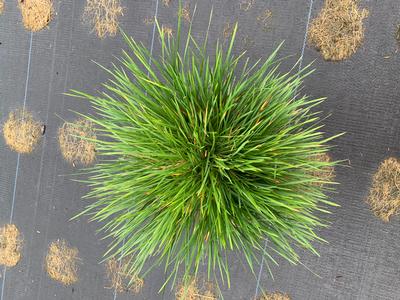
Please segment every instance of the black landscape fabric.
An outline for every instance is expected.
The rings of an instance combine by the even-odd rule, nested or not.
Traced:
[[[375,217],[365,202],[373,175],[383,158],[400,155],[400,88],[400,55],[397,51],[396,31],[399,21],[400,2],[396,0],[380,1],[361,1],[359,6],[368,8],[370,13],[365,22],[365,40],[356,53],[342,62],[325,62],[317,51],[310,47],[305,39],[309,22],[318,14],[323,4],[322,0],[263,1],[199,0],[193,22],[193,34],[201,38],[206,30],[210,11],[213,6],[214,16],[210,31],[211,40],[224,39],[224,29],[236,21],[240,22],[235,51],[247,50],[247,54],[253,61],[267,56],[281,41],[285,40],[282,56],[291,56],[282,64],[282,70],[288,70],[300,57],[303,67],[313,61],[316,70],[306,81],[302,92],[315,97],[328,97],[320,108],[330,117],[325,120],[325,131],[330,135],[346,132],[344,136],[336,140],[331,155],[334,160],[347,160],[347,166],[336,168],[336,179],[340,184],[331,199],[342,207],[332,209],[333,214],[326,216],[331,225],[319,233],[330,243],[316,245],[321,257],[301,252],[304,265],[293,266],[279,259],[280,267],[272,266],[273,281],[264,263],[259,280],[244,267],[240,257],[231,256],[231,290],[223,289],[224,299],[252,299],[263,290],[286,292],[294,299],[400,299],[400,262],[399,258],[400,238],[400,220],[396,216],[387,224]],[[54,8],[56,13],[48,28],[34,33],[24,30],[17,4],[8,0],[0,18],[0,120],[4,123],[10,111],[24,106],[46,125],[46,133],[34,151],[28,155],[18,155],[6,146],[2,137],[0,141],[0,224],[15,223],[23,236],[22,259],[16,267],[0,271],[0,300],[39,299],[175,299],[175,292],[168,289],[159,295],[158,290],[165,278],[162,269],[153,271],[145,280],[142,292],[137,295],[116,294],[106,276],[104,264],[99,264],[108,242],[96,234],[97,224],[89,223],[85,217],[70,221],[86,204],[81,198],[87,190],[84,185],[70,180],[77,169],[63,159],[58,146],[57,132],[64,120],[71,121],[77,117],[72,111],[91,112],[88,103],[62,95],[71,88],[91,92],[99,88],[108,76],[92,60],[109,67],[124,46],[120,34],[112,38],[99,39],[82,18],[85,1],[71,0],[54,0]],[[154,55],[158,54],[159,45],[150,20],[156,14],[160,23],[175,28],[177,16],[177,0],[166,6],[159,0],[123,1],[125,8],[120,24],[124,31],[153,50]],[[78,249],[80,259],[77,283],[66,287],[50,279],[43,268],[48,244],[61,237]],[[267,10],[271,12],[266,19],[261,14]],[[191,1],[192,9],[196,1]]]

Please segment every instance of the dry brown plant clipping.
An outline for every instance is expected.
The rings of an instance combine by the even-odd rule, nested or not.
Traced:
[[[275,293],[267,293],[262,296],[259,300],[291,300],[291,297],[290,299],[289,295],[278,292],[273,292]]]
[[[163,24],[161,29],[164,35],[167,37],[171,38],[173,35],[173,30],[170,26],[164,25]]]
[[[146,17],[143,19],[143,23],[146,25],[151,25],[155,23],[155,21],[154,17]]]
[[[309,42],[319,50],[325,60],[337,61],[345,59],[351,56],[361,44],[364,38],[364,28],[363,21],[368,15],[368,9],[359,9],[357,0],[326,0],[323,8],[317,17],[311,22],[309,33]]]
[[[400,24],[398,25],[397,26],[396,31],[395,38],[399,46],[400,44]]]
[[[189,4],[189,2],[185,2],[187,3],[182,7],[180,12],[179,12],[181,17],[188,23],[192,22],[191,21],[190,2]]]
[[[22,109],[18,109],[9,113],[8,119],[6,121],[3,126],[3,134],[6,144],[13,150],[19,153],[28,153],[32,152],[35,147],[40,139],[42,135],[42,124],[34,118],[32,114],[27,111]]]
[[[13,224],[8,224],[0,228],[0,265],[8,267],[12,267],[16,265],[20,261],[21,257],[21,253],[22,241],[18,228]]]
[[[253,6],[255,2],[255,0],[241,0],[239,4],[240,9],[244,11],[248,11]]]
[[[335,177],[335,171],[333,166],[325,166],[325,167],[317,171],[313,172],[313,174],[312,175],[322,181],[321,183],[314,183],[319,186],[323,186],[325,184],[322,182],[331,182]],[[313,158],[314,159],[320,162],[331,162],[331,159],[329,155],[325,153],[321,153],[321,154],[314,155]]]
[[[96,152],[95,143],[96,135],[94,130],[93,125],[90,121],[84,119],[80,119],[72,123],[67,122],[59,129],[58,136],[61,152],[64,158],[75,166],[77,164],[88,165],[94,162],[96,156]]]
[[[50,278],[60,282],[65,285],[69,285],[75,283],[78,279],[77,274],[78,266],[77,268],[78,253],[78,249],[76,248],[69,247],[65,240],[58,240],[51,243],[49,247],[48,253],[45,261],[47,273],[49,274]]]
[[[392,157],[383,161],[374,175],[372,184],[367,201],[375,215],[383,220],[383,221],[388,222],[393,215],[398,214],[400,206],[400,161],[397,159]]]
[[[270,23],[270,21],[272,17],[272,11],[268,9],[265,9],[261,14],[257,16],[257,21],[262,25],[264,30],[268,30]]]
[[[200,289],[197,284],[197,280],[196,279],[192,279],[188,285],[181,285],[178,289],[177,293],[176,294],[176,300],[216,300],[217,298],[213,292],[212,290],[213,290],[212,286],[208,284],[206,288],[204,289]]]
[[[224,24],[223,33],[223,37],[225,40],[229,38],[232,35],[233,31],[233,25],[232,27],[231,23],[227,22]]]
[[[84,12],[83,16],[84,20],[92,25],[94,30],[99,38],[104,38],[107,36],[115,36],[117,32],[118,28],[118,22],[119,17],[123,15],[124,8],[122,6],[119,0],[87,0],[87,3]]]
[[[129,258],[125,258],[121,261],[123,262],[117,261],[114,257],[106,262],[106,267],[107,275],[111,282],[111,288],[115,289],[119,293],[126,292],[130,292],[136,294],[140,292],[144,284],[144,280],[137,276],[133,276],[128,274],[125,270],[127,266],[127,262]]]
[[[38,31],[42,29],[48,25],[52,18],[54,13],[52,0],[18,0],[23,20],[23,23],[26,29],[34,32]]]

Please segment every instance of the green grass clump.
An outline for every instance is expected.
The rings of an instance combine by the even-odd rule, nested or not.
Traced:
[[[327,140],[320,131],[319,115],[314,108],[324,99],[312,99],[297,94],[308,69],[284,74],[279,73],[278,48],[264,61],[252,65],[241,55],[235,56],[232,51],[236,29],[227,48],[218,43],[212,59],[206,54],[207,37],[201,46],[192,38],[191,32],[183,40],[179,19],[176,37],[166,36],[159,27],[161,54],[153,57],[143,45],[124,35],[129,50],[121,55],[120,64],[107,71],[113,79],[104,85],[106,91],[97,96],[75,91],[73,95],[89,99],[97,114],[86,117],[97,125],[99,163],[88,170],[91,189],[87,196],[95,199],[83,213],[104,224],[102,228],[113,241],[106,255],[120,257],[134,257],[128,264],[127,272],[143,276],[156,265],[164,265],[169,279],[174,282],[179,270],[185,279],[198,272],[200,267],[207,266],[209,276],[229,284],[229,263],[226,258],[229,251],[237,251],[244,256],[251,271],[258,265],[260,252],[270,261],[274,261],[273,254],[278,254],[294,264],[300,261],[294,247],[299,246],[316,253],[311,242],[321,240],[314,231],[325,223],[316,216],[316,212],[325,212],[324,207],[331,204],[324,193],[327,188],[319,174],[336,163],[315,159],[328,151]],[[263,249],[265,237],[269,240],[268,248]]]

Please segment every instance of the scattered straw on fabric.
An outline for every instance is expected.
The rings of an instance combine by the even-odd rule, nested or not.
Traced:
[[[0,228],[0,265],[8,267],[12,267],[16,265],[20,261],[21,257],[22,238],[18,229],[14,224],[8,224]]]
[[[119,20],[120,17],[123,16],[124,8],[121,4],[119,0],[87,0],[86,5],[83,16],[84,21],[92,25],[93,27],[93,31],[95,31],[98,37],[102,39],[108,36],[115,36],[118,30]]]
[[[126,270],[127,266],[127,260],[126,258],[121,261],[117,261],[114,257],[106,262],[106,267],[107,275],[111,283],[111,288],[115,289],[119,293],[126,292],[130,292],[136,294],[140,292],[144,284],[144,280],[138,276],[134,276],[127,274]]]
[[[78,282],[78,277],[77,273],[78,269],[77,263],[78,259],[78,249],[69,246],[65,240],[56,240],[50,244],[47,256],[45,261],[46,267],[47,272],[52,279],[60,282],[65,285],[69,285]]]
[[[53,4],[52,0],[19,0],[19,7],[21,11],[24,27],[28,30],[35,32],[40,30],[44,28],[48,25],[52,18],[54,14]]]
[[[382,162],[372,179],[372,183],[367,200],[366,200],[374,214],[385,222],[389,221],[391,217],[399,213],[400,203],[400,162],[397,158],[391,157]]]
[[[84,119],[79,119],[76,121],[71,123],[67,122],[59,129],[58,134],[58,138],[61,151],[62,155],[66,160],[74,165],[79,164],[84,165],[88,165],[94,162],[96,157],[96,153],[95,142],[96,136],[94,128],[92,122]]]
[[[6,121],[3,125],[3,134],[6,144],[13,150],[19,153],[28,153],[32,152],[39,141],[42,135],[42,124],[34,118],[32,114],[28,111],[22,109],[18,109],[9,113],[8,119]]]
[[[325,60],[338,61],[348,58],[357,51],[358,47],[362,44],[364,37],[364,26],[363,21],[368,15],[368,10],[359,8],[357,0],[326,0],[324,6],[319,14],[311,23],[308,35],[310,44],[316,47],[321,53]]]

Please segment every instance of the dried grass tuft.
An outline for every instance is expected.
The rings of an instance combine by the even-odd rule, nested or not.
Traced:
[[[164,35],[170,38],[173,36],[173,30],[170,26],[164,25],[163,24],[161,29]]]
[[[289,295],[278,292],[273,292],[275,293],[267,293],[262,296],[259,300],[291,300],[291,297],[290,299]]]
[[[146,25],[151,25],[155,23],[155,21],[154,17],[146,17],[143,19],[143,23]]]
[[[96,139],[95,131],[92,122],[85,119],[80,119],[72,123],[66,122],[59,130],[58,135],[59,143],[62,155],[66,160],[74,165],[77,164],[88,165],[94,162],[96,155],[95,142],[92,141]]]
[[[170,3],[171,5],[172,0],[162,0],[164,5],[164,6],[169,7]]]
[[[21,253],[22,241],[18,228],[13,224],[8,224],[0,228],[0,265],[3,265],[7,267],[12,267],[16,265],[20,261],[21,257]]]
[[[321,169],[318,170],[313,173],[313,176],[317,178],[322,182],[318,183],[315,183],[316,185],[321,186],[324,184],[323,182],[331,182],[335,177],[335,171],[333,166],[326,166]],[[329,155],[325,153],[320,153],[322,154],[315,155],[314,158],[316,161],[323,162],[331,162],[331,159]]]
[[[18,109],[9,113],[8,119],[6,121],[3,126],[3,134],[6,144],[13,150],[19,153],[28,153],[32,152],[35,147],[40,139],[42,135],[42,124],[34,118],[32,114],[27,111],[22,109]]]
[[[50,278],[60,282],[65,285],[69,285],[75,283],[78,279],[77,274],[78,266],[77,268],[78,253],[78,249],[76,248],[69,247],[65,240],[58,240],[51,243],[49,247],[48,253],[45,261],[47,273],[49,274]]]
[[[326,0],[323,8],[317,18],[312,21],[309,32],[309,42],[319,50],[325,60],[337,61],[345,59],[351,56],[361,44],[364,38],[364,30],[363,21],[368,15],[368,9],[359,9],[357,0]]]
[[[257,16],[257,19],[258,23],[262,25],[264,31],[268,30],[270,25],[270,23],[272,16],[272,11],[269,9],[265,9],[262,13]]]
[[[26,29],[35,32],[40,30],[47,26],[51,20],[54,12],[52,0],[18,0],[23,20],[23,23]]]
[[[251,9],[255,2],[255,0],[241,0],[239,4],[240,9],[244,11],[247,11]]]
[[[137,276],[132,276],[126,273],[125,270],[127,266],[127,257],[121,261],[123,262],[117,261],[114,257],[106,262],[106,267],[107,275],[111,282],[111,288],[115,289],[119,293],[126,292],[130,292],[136,294],[140,292],[144,284],[144,280]]]
[[[255,45],[255,41],[251,35],[249,34],[245,34],[241,40],[240,52],[241,51],[247,51],[252,49]]]
[[[180,15],[183,19],[185,21],[188,23],[192,22],[191,21],[191,17],[190,4],[189,2],[186,2],[184,6],[181,9],[179,13]]]
[[[230,36],[231,38],[231,36],[233,32],[233,27],[230,22],[226,22],[224,25],[223,32],[223,36],[224,40],[227,40]]]
[[[196,279],[192,279],[188,285],[181,285],[178,289],[178,290],[176,294],[176,300],[213,300],[217,299],[213,291],[213,289],[212,285],[208,284],[207,284],[205,288],[199,288]]]
[[[93,26],[93,31],[96,31],[97,36],[102,39],[108,36],[115,36],[117,32],[118,28],[118,21],[119,17],[123,15],[124,8],[122,6],[119,0],[87,0],[86,6],[84,10],[83,19],[87,22]]]
[[[383,220],[383,221],[388,222],[393,215],[398,214],[400,206],[400,161],[397,159],[392,157],[383,161],[377,171],[374,175],[372,184],[367,201],[375,215]]]

